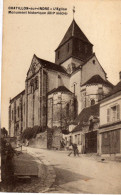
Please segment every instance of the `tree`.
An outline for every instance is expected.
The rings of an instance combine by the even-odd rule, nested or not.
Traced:
[[[21,136],[22,139],[26,139],[29,140],[33,138],[35,138],[38,133],[42,132],[42,128],[39,126],[34,126],[33,128],[29,127],[24,130]]]
[[[7,137],[8,133],[8,132],[4,126],[2,129],[1,127],[1,135],[4,135],[2,136]]]

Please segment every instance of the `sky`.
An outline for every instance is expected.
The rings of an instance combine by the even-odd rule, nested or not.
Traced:
[[[121,70],[121,15],[121,1],[117,0],[70,0],[66,1],[52,0],[5,0],[4,3],[3,14],[3,37],[2,60],[2,105],[1,107],[2,111],[1,126],[8,128],[8,114],[9,100],[25,89],[25,81],[27,72],[31,63],[32,58],[34,54],[43,59],[54,62],[55,60],[55,50],[58,46],[71,23],[73,19],[73,14],[72,10],[75,5],[75,13],[74,17],[76,22],[92,44],[94,45],[93,49],[100,63],[104,69],[107,74],[109,81],[115,85],[119,80],[119,73]],[[8,14],[8,6],[23,6],[34,7],[67,8],[67,15],[55,15],[25,14]]]

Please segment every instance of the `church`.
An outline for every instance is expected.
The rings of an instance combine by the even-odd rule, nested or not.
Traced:
[[[60,133],[56,135],[56,141],[59,140],[66,135],[72,127],[72,130],[78,126],[79,126],[79,121],[77,120],[81,114],[86,109],[98,105],[99,101],[107,95],[111,90],[113,86],[107,79],[107,75],[105,71],[99,62],[97,58],[95,53],[93,53],[93,45],[82,31],[74,19],[73,20],[63,38],[58,46],[55,51],[55,63],[50,62],[46,60],[40,58],[34,54],[29,68],[27,74],[25,82],[25,89],[20,93],[10,100],[9,111],[9,136],[19,136],[27,127],[41,126],[43,132],[47,131],[47,129],[51,130],[56,129],[56,134],[59,128]],[[85,112],[86,115],[89,112]]]

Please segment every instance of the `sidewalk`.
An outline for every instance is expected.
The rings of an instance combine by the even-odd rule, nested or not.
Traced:
[[[45,182],[47,177],[48,177],[48,170],[49,166],[44,163],[43,160],[36,158],[36,156],[34,156],[26,151],[21,151],[23,152],[18,155],[14,155],[13,163],[14,165],[14,181],[13,181],[11,186],[7,185],[7,183],[2,185],[1,190],[3,192],[18,192],[25,193],[23,192],[37,193],[46,191],[47,188],[48,190],[48,184],[49,183]]]

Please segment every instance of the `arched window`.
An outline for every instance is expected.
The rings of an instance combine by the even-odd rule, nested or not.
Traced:
[[[13,109],[12,111],[12,121],[13,119]]]
[[[24,115],[25,113],[25,102],[24,104]]]
[[[62,76],[58,75],[58,87],[61,86],[61,77]]]
[[[76,84],[78,83],[74,83],[73,86],[74,90],[74,94],[75,96],[76,88]]]
[[[95,104],[95,100],[93,99],[91,99],[91,106]]]
[[[35,78],[35,84],[34,82],[35,86],[35,90],[38,89],[38,77]]]
[[[69,103],[67,103],[66,108],[66,116],[69,117]]]
[[[74,120],[77,116],[78,112],[78,102],[76,97],[74,97]]]
[[[18,116],[19,118],[19,105],[17,109]]]
[[[33,93],[33,80],[31,80],[30,85],[30,93]]]

